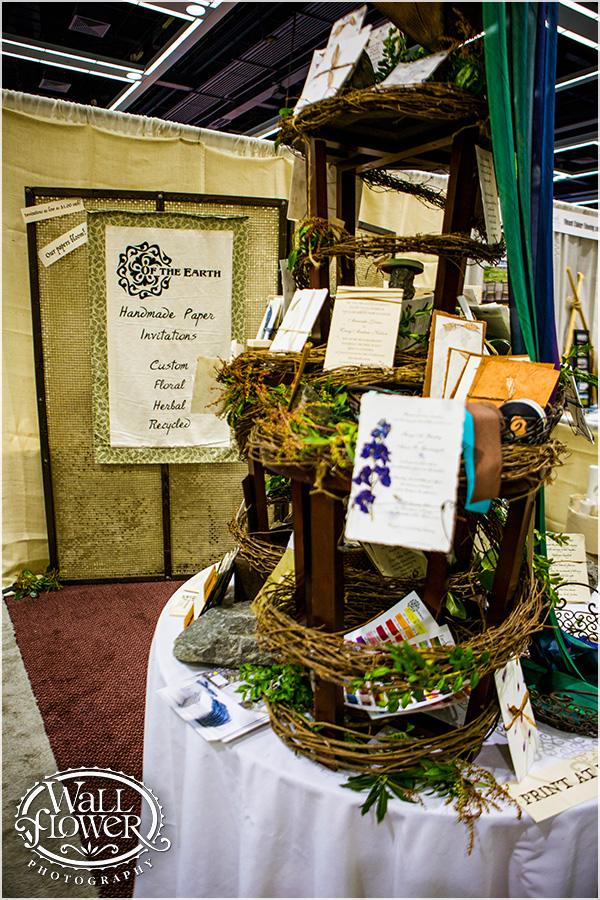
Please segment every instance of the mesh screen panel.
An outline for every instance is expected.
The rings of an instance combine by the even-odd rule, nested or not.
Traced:
[[[52,478],[56,547],[62,579],[68,581],[153,577],[164,577],[163,496],[160,465],[130,464],[98,465],[93,459],[92,383],[87,244],[48,267],[38,266],[40,317],[45,379],[50,471]],[[242,499],[241,480],[247,471],[244,463],[217,464],[169,465],[172,571],[177,574],[191,574],[219,558],[233,543],[227,527]],[[279,253],[279,206],[247,206],[243,204],[199,201],[186,198],[165,202],[165,211],[212,215],[245,215],[249,221],[249,264],[247,277],[246,332],[251,337],[256,336],[268,296],[276,294]],[[85,220],[85,213],[74,213],[36,223],[38,250]],[[86,210],[155,211],[155,199],[88,197],[83,191]],[[36,204],[58,199],[64,194],[36,193]]]

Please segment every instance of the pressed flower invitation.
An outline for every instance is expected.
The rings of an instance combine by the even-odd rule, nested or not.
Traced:
[[[464,404],[456,401],[367,392],[362,398],[352,484],[345,530],[347,540],[364,541],[428,551],[450,552],[453,535],[464,417]]]

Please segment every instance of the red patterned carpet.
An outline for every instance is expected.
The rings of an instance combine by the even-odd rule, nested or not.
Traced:
[[[94,766],[116,770],[141,780],[147,660],[156,623],[165,603],[182,582],[150,582],[146,583],[68,586],[60,591],[20,600],[6,597],[17,640],[45,726],[58,770]],[[100,887],[101,896],[125,897],[132,895],[130,885]]]

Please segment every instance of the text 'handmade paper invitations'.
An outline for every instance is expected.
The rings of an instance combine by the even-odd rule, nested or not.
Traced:
[[[390,290],[378,291],[376,297],[365,296],[351,289],[347,292],[338,288],[332,318],[324,365],[325,370],[348,366],[393,367],[395,349],[402,304],[403,291]]]
[[[394,545],[427,551],[450,552],[453,534],[464,417],[464,405],[455,401],[368,392],[362,397],[354,470],[345,531],[348,540]]]

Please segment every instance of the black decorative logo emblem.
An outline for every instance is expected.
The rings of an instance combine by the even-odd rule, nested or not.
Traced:
[[[128,246],[125,251],[119,255],[119,262],[116,272],[119,279],[118,283],[130,296],[144,299],[150,296],[158,296],[169,287],[171,275],[165,273],[172,261],[160,248],[157,244],[150,245],[145,241],[137,246]]]

